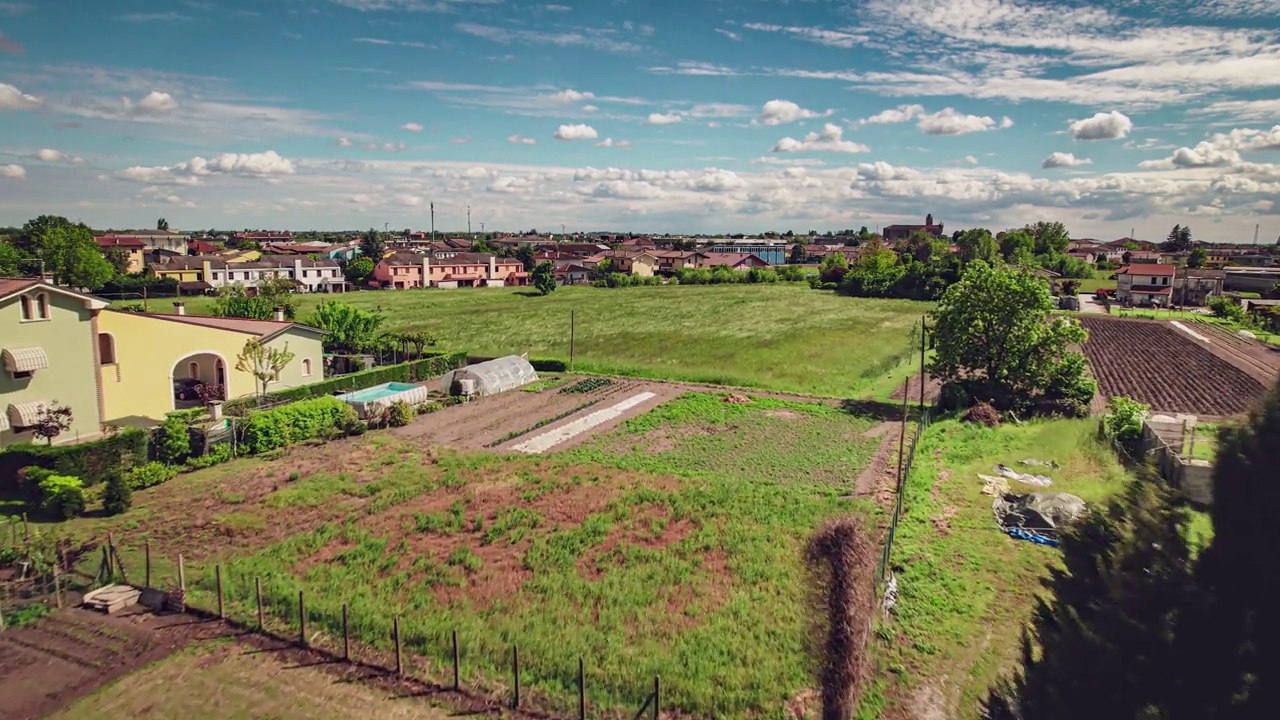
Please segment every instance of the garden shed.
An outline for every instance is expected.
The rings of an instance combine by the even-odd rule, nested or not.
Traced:
[[[537,381],[538,375],[526,357],[512,355],[467,366],[454,371],[448,381],[449,392],[453,395],[459,395],[468,397],[492,395],[518,388]]]

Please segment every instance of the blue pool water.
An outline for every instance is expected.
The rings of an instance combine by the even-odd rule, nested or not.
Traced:
[[[386,398],[417,387],[411,384],[394,382],[389,382],[384,384],[339,395],[338,399],[351,402],[369,402]]]

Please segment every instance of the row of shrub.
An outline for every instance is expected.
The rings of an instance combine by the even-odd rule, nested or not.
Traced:
[[[332,395],[336,393],[358,390],[390,382],[416,382],[441,376],[450,371],[466,364],[467,353],[462,352],[436,354],[420,360],[380,367],[334,378],[320,382],[268,393],[264,401],[268,404],[301,400]],[[246,397],[224,403],[224,410],[229,414],[242,415],[260,403],[257,397]]]
[[[251,413],[242,425],[241,447],[247,454],[257,454],[281,448],[305,440],[331,434],[356,434],[363,432],[357,413],[352,406],[334,397],[319,397],[292,403],[275,408]]]
[[[784,265],[775,267],[756,267],[745,271],[733,270],[724,265],[713,268],[681,268],[671,277],[671,282],[682,285],[754,283],[800,282],[808,280],[810,275],[818,275],[796,265]],[[663,279],[656,276],[629,275],[615,272],[596,279],[592,283],[595,288],[613,288],[658,285],[663,284]]]
[[[149,432],[129,427],[95,441],[71,445],[39,445],[32,443],[19,443],[0,450],[0,487],[11,487],[17,478],[19,470],[29,467],[46,469],[61,475],[78,477],[91,486],[106,480],[113,471],[122,466],[131,467],[147,462],[149,453]]]

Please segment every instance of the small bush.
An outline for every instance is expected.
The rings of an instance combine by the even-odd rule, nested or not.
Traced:
[[[138,490],[152,487],[172,479],[176,474],[176,469],[172,467],[159,462],[151,462],[144,465],[134,468],[126,473],[124,477],[131,489]]]
[[[1108,399],[1109,411],[1102,419],[1102,429],[1104,434],[1115,442],[1127,453],[1134,458],[1138,456],[1142,435],[1142,425],[1148,410],[1147,406],[1126,396],[1119,396]]]
[[[1000,414],[991,404],[983,402],[979,402],[967,410],[962,417],[962,421],[979,424],[989,427],[998,427],[1000,424]]]
[[[52,517],[65,520],[84,512],[85,504],[83,482],[78,478],[73,476],[59,475],[49,475],[40,482],[39,486],[41,497],[41,508]]]
[[[414,407],[405,401],[396,401],[390,404],[390,412],[388,420],[388,424],[393,427],[403,427],[409,425],[413,420],[416,414]]]
[[[347,404],[333,397],[324,397],[301,401],[268,410],[251,413],[243,425],[243,447],[249,454],[257,454],[285,447],[294,443],[321,436],[336,427],[350,424],[355,411]]]
[[[954,411],[969,407],[971,403],[971,396],[968,390],[962,385],[958,383],[945,383],[941,389],[940,394],[940,404],[943,409],[947,411]]]
[[[189,427],[187,423],[182,417],[167,417],[156,432],[156,449],[158,458],[163,462],[170,464],[179,464],[191,454]]]
[[[107,480],[102,498],[104,511],[109,515],[116,515],[124,513],[132,506],[132,490],[127,479],[123,473],[117,473]]]
[[[1244,323],[1247,319],[1247,315],[1243,307],[1232,299],[1225,296],[1218,296],[1210,297],[1207,303],[1214,315],[1237,323]]]
[[[459,547],[452,552],[447,561],[449,565],[462,568],[469,573],[473,573],[481,569],[483,565],[482,559],[469,550],[469,548]]]
[[[188,469],[193,470],[203,469],[218,464],[230,461],[233,457],[231,444],[223,443],[210,446],[204,455],[189,458],[185,464]]]
[[[435,413],[443,409],[443,404],[436,402],[427,402],[417,405],[416,410],[417,414],[422,415]]]

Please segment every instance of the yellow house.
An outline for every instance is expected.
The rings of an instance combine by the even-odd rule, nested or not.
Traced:
[[[154,262],[149,265],[152,274],[161,279],[171,279],[181,282],[198,282],[207,281],[204,277],[204,260],[198,257],[184,256],[171,258],[165,262]]]
[[[114,235],[105,235],[94,238],[104,255],[110,259],[112,253],[121,253],[127,260],[125,272],[130,274],[142,272],[146,268],[145,253],[147,249],[145,242],[135,237],[126,237]]]
[[[260,251],[248,249],[241,249],[237,250],[226,250],[217,254],[226,262],[230,263],[253,262],[257,261],[263,256]]]
[[[104,422],[115,425],[150,425],[164,419],[165,413],[201,404],[194,387],[199,384],[222,385],[225,399],[254,395],[259,389],[256,377],[235,367],[247,340],[256,339],[271,348],[286,348],[295,355],[267,390],[278,390],[314,383],[323,379],[322,330],[286,321],[187,316],[181,303],[175,303],[176,314],[133,313],[107,310],[101,313],[98,324],[101,361],[99,368],[104,405]]]

